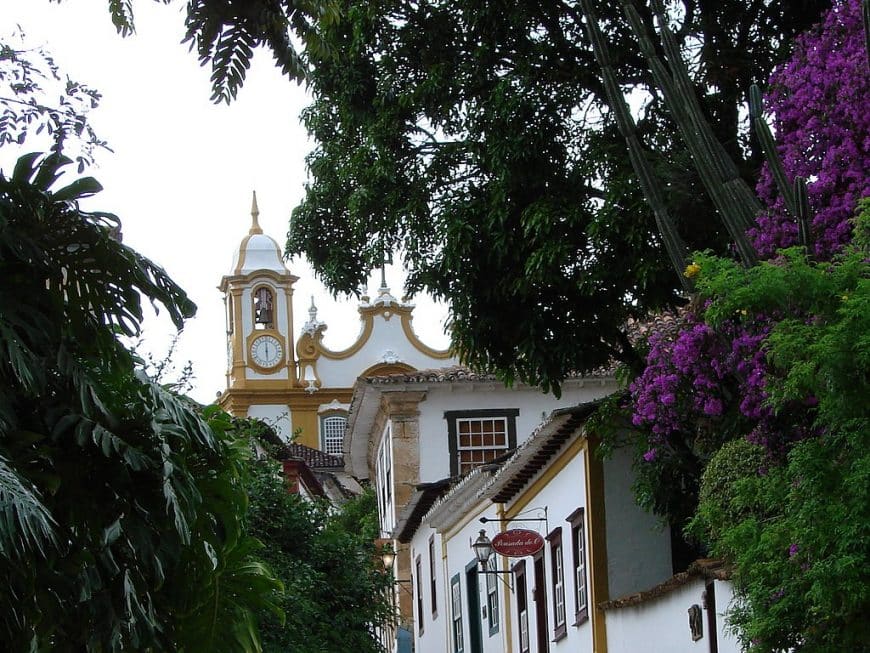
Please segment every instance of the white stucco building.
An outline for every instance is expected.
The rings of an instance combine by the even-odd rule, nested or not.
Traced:
[[[394,571],[397,578],[409,580],[417,558],[412,556],[407,538],[398,536],[408,520],[407,511],[421,510],[434,496],[434,488],[442,487],[478,468],[511,454],[528,439],[538,424],[555,409],[589,402],[608,395],[617,388],[611,374],[567,379],[563,385],[561,398],[543,393],[537,388],[521,384],[508,388],[493,376],[476,374],[462,367],[445,368],[360,378],[355,385],[344,446],[346,471],[360,480],[370,482],[378,494],[380,524],[383,536],[394,539],[393,547],[397,554]],[[414,615],[411,594],[397,590],[401,627],[413,631]],[[451,546],[463,540],[467,564],[472,557],[462,532]],[[431,489],[419,496],[421,485]],[[445,540],[439,546],[446,547],[449,541]]]
[[[402,625],[413,638],[413,650],[419,653],[537,653],[567,651],[583,653],[679,652],[737,653],[737,642],[727,633],[725,614],[733,594],[724,569],[710,561],[697,562],[686,572],[673,575],[669,531],[636,504],[631,488],[633,477],[630,451],[620,448],[603,460],[596,452],[598,436],[587,428],[587,418],[597,409],[597,401],[557,409],[504,456],[497,456],[458,476],[425,481],[400,492],[404,468],[395,459],[386,468],[382,464],[384,447],[407,456],[413,428],[393,429],[385,416],[380,427],[388,435],[370,449],[375,453],[374,478],[382,494],[382,529],[394,538],[399,557],[396,573]],[[541,548],[533,553],[509,556],[496,552],[488,560],[485,574],[475,555],[473,543],[519,528],[540,535]],[[445,427],[441,425],[441,448],[422,443],[436,424],[423,428],[426,398],[403,396],[405,402],[418,398],[419,449],[434,457],[455,456],[460,452],[443,443]],[[362,379],[358,386],[397,385],[396,392],[407,392],[406,380]],[[398,396],[378,402],[383,406],[402,406]],[[446,422],[453,414],[439,401],[435,402]],[[433,460],[426,467],[421,457],[420,470],[441,469]],[[454,373],[444,370],[440,388]],[[407,402],[401,415],[411,416]]]

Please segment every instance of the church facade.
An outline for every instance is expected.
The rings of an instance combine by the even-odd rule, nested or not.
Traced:
[[[453,365],[456,361],[448,351],[434,349],[422,343],[413,330],[413,305],[395,298],[383,279],[375,299],[363,296],[357,308],[360,330],[356,341],[341,351],[330,350],[323,342],[326,325],[317,319],[317,310],[312,299],[307,318],[297,333],[294,311],[294,285],[299,279],[285,266],[278,243],[263,232],[258,221],[259,211],[254,194],[251,212],[251,226],[234,253],[232,268],[222,279],[219,288],[224,296],[226,320],[227,385],[217,402],[223,409],[236,417],[256,417],[269,423],[283,439],[340,456],[354,382],[361,376],[376,376]]]

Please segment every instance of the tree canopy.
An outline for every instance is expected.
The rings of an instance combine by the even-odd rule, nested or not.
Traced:
[[[303,116],[316,147],[307,160],[311,177],[303,203],[294,211],[286,252],[304,253],[332,291],[354,293],[388,251],[399,250],[411,293],[426,291],[449,302],[454,349],[471,365],[556,389],[566,373],[588,371],[616,359],[639,372],[644,365],[625,333],[626,321],[681,302],[680,289],[607,101],[600,70],[587,38],[579,1],[551,0],[540,3],[363,1],[199,0],[187,4],[187,37],[204,65],[211,64],[214,101],[230,101],[241,86],[256,47],[266,47],[289,79],[305,80],[315,100]],[[792,38],[815,22],[831,0],[802,0],[790,3],[725,1],[717,3],[673,2],[667,6],[678,44],[693,76],[693,89],[716,137],[749,183],[761,164],[757,139],[741,126],[740,111],[752,82],[764,82],[788,52]],[[688,250],[710,248],[724,254],[730,244],[685,146],[679,138],[623,11],[630,1],[597,5],[619,84],[634,101],[638,132],[667,207]],[[131,4],[110,2],[119,32],[132,29]],[[654,34],[653,13],[647,3],[636,3],[641,23]]]
[[[303,116],[316,145],[308,160],[311,177],[304,202],[294,211],[287,252],[305,254],[332,289],[352,293],[388,249],[401,250],[411,292],[425,290],[449,302],[454,347],[471,365],[550,387],[567,373],[589,371],[615,358],[639,370],[641,361],[624,332],[627,320],[679,302],[679,288],[615,124],[576,3],[557,1],[541,3],[346,2],[340,20],[323,27],[326,54],[311,53],[308,82],[315,101]],[[739,109],[751,82],[764,80],[788,50],[790,37],[816,20],[826,3],[676,3],[670,7],[679,42],[694,75],[695,90],[719,140],[749,180],[761,162],[753,138],[739,128]],[[726,251],[728,240],[702,187],[690,157],[675,130],[618,2],[598,6],[620,84],[639,101],[638,129],[667,205],[688,248]],[[642,2],[637,9],[649,32],[654,32],[651,10]]]
[[[265,455],[251,462],[250,504],[247,515],[250,533],[264,543],[264,548],[258,554],[283,581],[284,589],[275,594],[274,600],[282,609],[285,617],[282,621],[266,611],[262,612],[260,625],[265,653],[342,653],[353,650],[362,653],[381,653],[383,649],[372,624],[383,624],[394,618],[395,609],[390,603],[391,578],[385,573],[375,550],[375,542],[379,534],[375,493],[370,489],[337,507],[322,499],[309,499],[289,493],[279,465],[271,455]],[[237,420],[236,428],[252,437],[269,428],[256,420]],[[267,443],[260,438],[260,447]]]

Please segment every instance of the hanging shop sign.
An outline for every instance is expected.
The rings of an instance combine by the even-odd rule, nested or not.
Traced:
[[[533,555],[542,549],[544,545],[544,539],[539,533],[525,529],[513,529],[499,533],[493,538],[492,543],[493,549],[498,553],[507,557],[523,557]]]

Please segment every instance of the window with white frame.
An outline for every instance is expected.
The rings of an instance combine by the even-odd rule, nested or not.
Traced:
[[[345,413],[336,413],[322,416],[320,421],[321,431],[321,449],[326,453],[336,455],[342,455],[343,451],[343,440],[347,422],[347,417]]]
[[[453,647],[453,653],[464,653],[464,648],[462,613],[462,602],[460,582],[460,577],[457,573],[451,580],[451,598]]]
[[[517,610],[519,630],[519,653],[529,653],[530,646],[529,629],[527,588],[526,584],[525,561],[521,561],[513,567],[516,588]]]
[[[417,555],[415,562],[415,570],[414,587],[416,591],[416,599],[418,626],[418,634],[422,636],[424,632],[423,600],[422,583],[422,565],[421,556]]]
[[[430,592],[432,617],[434,621],[437,617],[437,590],[436,569],[435,544],[434,535],[430,535],[428,546],[429,550],[429,570]]]
[[[495,459],[516,447],[516,418],[519,413],[519,409],[495,409],[493,410],[447,411],[443,414],[448,423],[448,441],[450,457],[450,472],[452,476],[462,475],[479,466]]]
[[[489,635],[491,636],[497,633],[499,629],[499,604],[497,580],[496,569],[496,556],[492,555],[487,563],[487,570],[492,573],[485,574],[486,578],[487,608],[487,613],[489,621]]]
[[[552,589],[554,612],[554,640],[557,641],[566,636],[565,581],[563,559],[562,530],[559,526],[547,536],[550,546],[551,567],[553,583]]]
[[[575,625],[578,625],[588,619],[588,590],[587,579],[585,512],[583,508],[579,508],[568,516],[567,520],[571,525],[571,541],[573,557],[574,596],[575,606]]]
[[[376,477],[381,530],[383,535],[390,533],[395,525],[395,520],[393,500],[392,442],[390,425],[388,424],[385,429],[378,451],[376,459]]]

